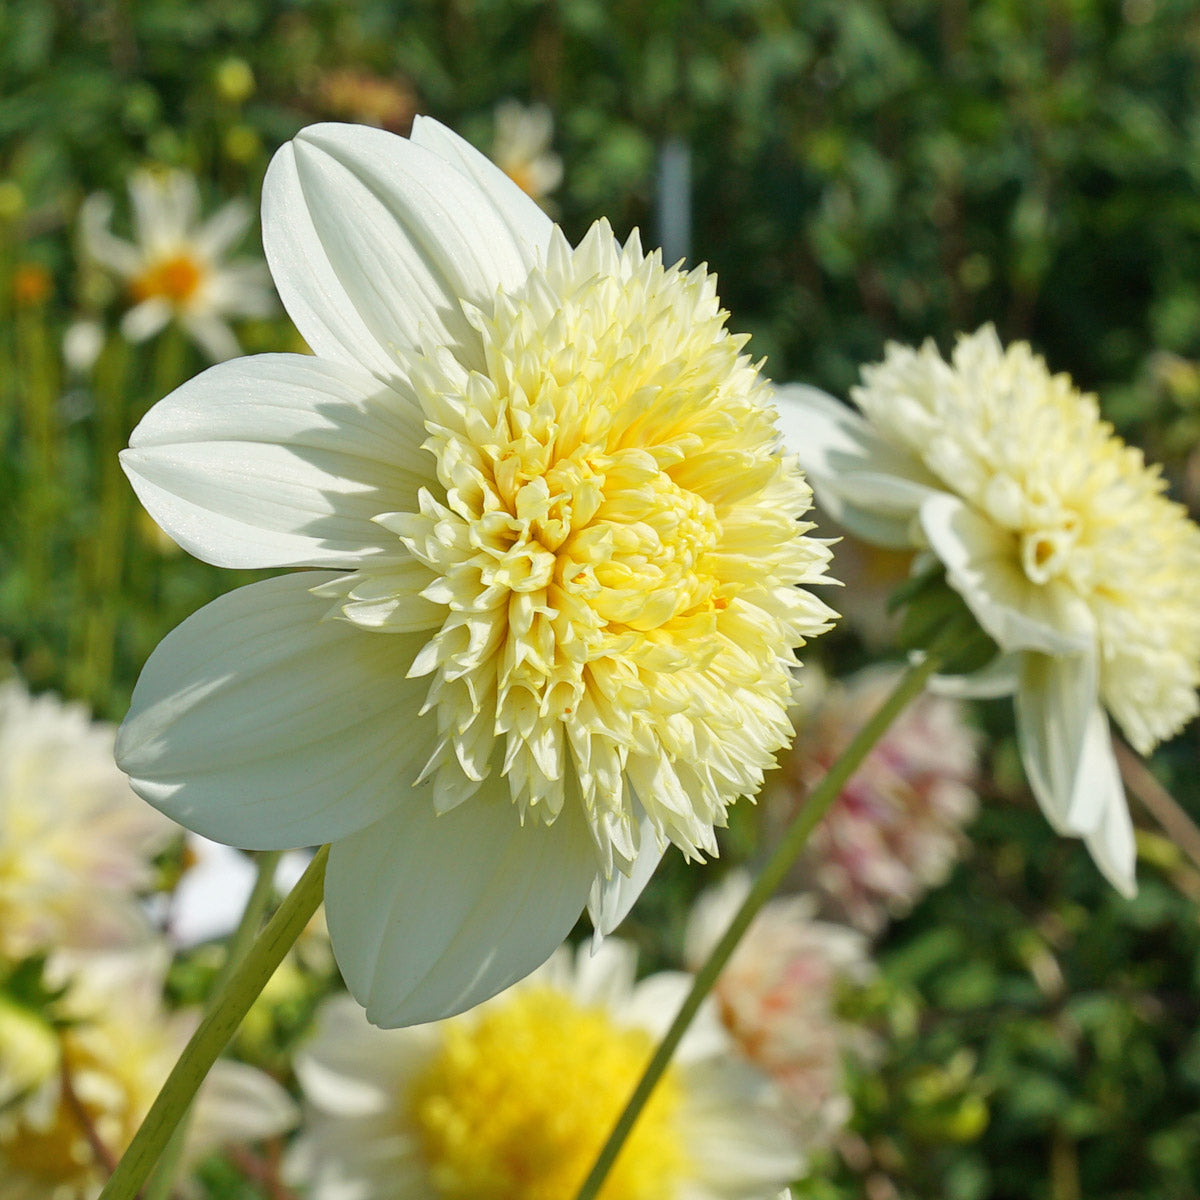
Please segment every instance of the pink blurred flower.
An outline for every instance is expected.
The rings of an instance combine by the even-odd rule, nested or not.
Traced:
[[[811,837],[796,880],[821,894],[824,906],[868,934],[878,933],[891,917],[903,916],[927,890],[943,882],[966,845],[962,829],[978,809],[974,781],[977,772],[978,734],[964,722],[962,703],[956,700],[927,693],[910,704],[875,747]],[[864,670],[843,684],[834,684],[814,708],[767,802],[768,827],[779,831],[899,680],[898,669],[883,667]]]
[[[835,1006],[842,986],[865,983],[872,972],[864,936],[853,929],[814,919],[815,901],[808,896],[792,896],[768,902],[746,933],[715,986],[714,995],[722,1023],[747,1059],[770,1077],[779,1090],[782,1107],[806,1152],[828,1143],[848,1119],[852,1108],[844,1086],[844,1056],[866,1056],[871,1048],[866,1032],[839,1019]],[[685,939],[685,959],[692,970],[698,969],[729,924],[750,888],[750,878],[743,872],[735,872],[699,898],[690,917]]]

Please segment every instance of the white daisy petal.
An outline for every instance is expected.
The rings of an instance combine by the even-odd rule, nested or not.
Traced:
[[[235,590],[201,609],[165,638],[146,663],[117,739],[116,758],[139,794],[169,816],[204,836],[249,848],[274,849],[316,844],[355,832],[410,801],[410,785],[430,751],[413,728],[425,689],[404,678],[415,647],[406,635],[372,636],[343,621],[322,621],[329,603],[310,594],[309,587],[337,576],[317,572],[279,577]]]
[[[199,227],[194,236],[196,247],[210,258],[219,257],[236,244],[249,227],[253,216],[250,206],[244,200],[236,199],[223,205]]]
[[[1086,844],[1093,859],[1107,879],[1126,897],[1133,897],[1137,890],[1135,873],[1136,847],[1134,832],[1119,770],[1113,753],[1108,723],[1097,709],[1101,721],[1094,723],[1085,749],[1086,765],[1080,776],[1086,776],[1089,786],[1095,790],[1101,814],[1097,826],[1086,838]]]
[[[1099,720],[1107,732],[1107,723],[1097,703],[1098,669],[1094,653],[1054,656],[1029,652],[1022,656],[1020,682],[1015,698],[1019,749],[1029,782],[1045,814],[1058,832],[1077,835],[1092,832],[1101,815],[1106,796],[1094,787],[1085,770],[1085,743],[1094,750],[1095,738],[1094,721]]]
[[[107,268],[123,278],[127,278],[138,272],[141,262],[141,257],[137,248],[129,242],[114,236],[109,229],[113,211],[113,202],[111,197],[103,193],[97,193],[87,197],[81,206],[79,216],[82,247],[84,254],[95,262]]]
[[[121,332],[126,339],[136,344],[145,341],[159,333],[171,321],[172,311],[170,304],[160,297],[152,297],[136,305],[125,313],[120,324]]]
[[[462,301],[490,305],[498,288],[514,288],[526,277],[531,263],[486,194],[464,184],[464,176],[434,153],[388,132],[364,127],[326,124],[308,127],[274,156],[263,185],[264,247],[280,297],[302,335],[318,356],[361,365],[385,379],[396,375],[413,347],[452,346],[464,362],[479,365],[479,338],[463,314]]]
[[[524,244],[530,255],[530,261],[548,248],[554,223],[535,201],[502,170],[464,139],[442,124],[425,116],[419,115],[414,118],[411,136],[413,142],[427,148],[473,180],[491,199],[515,240]]]
[[[212,312],[181,314],[180,323],[186,332],[212,362],[219,363],[236,357],[240,352],[240,346],[230,327],[223,319]]]
[[[135,429],[121,461],[141,501],[163,529],[191,554],[219,565],[245,568],[334,564],[351,567],[380,554],[385,541],[396,555],[400,548],[372,520],[380,512],[415,506],[417,490],[429,477],[419,445],[423,433],[417,408],[361,369],[304,356],[280,354],[240,359],[217,365],[182,386],[154,407]]]
[[[1013,537],[955,497],[943,493],[930,497],[920,506],[920,524],[933,550],[946,567],[948,580],[959,592],[984,630],[1006,651],[1030,650],[1050,654],[1072,654],[1085,650],[1094,643],[1094,625],[1084,604],[1064,590],[1034,582],[1025,575],[1012,549]]]
[[[465,1010],[526,975],[548,957],[572,928],[587,898],[594,861],[590,837],[576,809],[567,807],[552,825],[521,823],[503,787],[484,788],[477,796],[442,815],[435,814],[428,790],[405,810],[332,845],[326,879],[326,914],[336,955],[346,982],[373,1022],[386,1026],[415,1024]]]
[[[912,520],[924,499],[945,489],[943,484],[914,457],[885,442],[853,409],[811,386],[793,384],[774,387],[773,396],[785,448],[798,457],[824,509],[849,531],[873,543],[898,548],[913,545]]]

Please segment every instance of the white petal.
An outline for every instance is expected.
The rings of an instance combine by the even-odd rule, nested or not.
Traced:
[[[212,313],[198,314],[191,313],[181,317],[181,325],[210,361],[218,363],[234,358],[240,353],[241,348],[229,325],[223,320]]]
[[[126,339],[135,344],[145,341],[157,334],[170,322],[173,312],[170,303],[160,297],[152,297],[136,305],[125,313],[120,324],[121,332]]]
[[[554,223],[535,201],[500,168],[463,138],[439,122],[419,114],[413,121],[411,141],[427,148],[475,182],[488,196],[515,239],[525,244],[531,260],[548,249]]]
[[[634,797],[635,809],[643,812],[639,824],[639,849],[628,876],[616,868],[608,880],[601,873],[596,876],[588,900],[589,915],[594,926],[593,951],[600,945],[602,939],[614,931],[626,917],[655,871],[667,848],[667,841],[659,843],[653,823]]]
[[[899,548],[913,545],[911,523],[923,500],[945,487],[918,459],[884,441],[857,412],[816,388],[792,383],[775,388],[773,397],[785,449],[798,457],[822,507],[850,531],[872,543]]]
[[[420,639],[364,632],[348,622],[324,620],[329,604],[307,590],[335,576],[315,571],[252,584],[221,597],[190,617],[161,642],[145,665],[117,740],[116,759],[142,797],[184,826],[212,839],[253,849],[277,849],[317,844],[347,835],[413,803],[411,783],[430,754],[417,716],[425,689],[405,675]]]
[[[955,676],[935,675],[927,682],[929,690],[938,695],[959,699],[992,699],[1015,694],[1019,685],[1019,678],[1022,655],[1018,653],[999,653],[982,668],[968,674]]]
[[[959,592],[984,630],[1006,651],[1032,650],[1051,655],[1071,654],[1091,649],[1095,639],[1094,624],[1085,604],[1062,587],[1034,583],[1024,574],[1015,547],[1015,534],[998,528],[956,497],[941,493],[928,499],[920,506],[920,522],[933,550],[946,568],[948,581]]]
[[[1093,859],[1104,875],[1122,895],[1132,898],[1137,892],[1135,869],[1136,859],[1135,836],[1119,771],[1113,752],[1108,722],[1098,709],[1100,720],[1088,741],[1085,751],[1087,762],[1085,771],[1089,786],[1097,790],[1101,812],[1100,821],[1095,829],[1085,840]]]
[[[190,1158],[220,1145],[257,1141],[283,1133],[298,1123],[300,1110],[282,1087],[263,1071],[240,1062],[221,1060],[214,1065],[198,1092],[194,1112],[188,1127],[188,1153]]]
[[[113,208],[112,198],[104,193],[96,193],[87,197],[80,208],[79,217],[82,248],[84,255],[124,278],[132,277],[140,271],[143,265],[143,259],[139,250],[130,243],[113,235],[109,229]]]
[[[280,354],[238,359],[208,369],[155,405],[135,429],[121,461],[142,503],[158,523],[185,549],[206,561],[229,567],[267,567],[335,564],[353,566],[400,544],[372,521],[381,512],[416,508],[416,491],[428,478],[424,452],[417,449],[424,434],[416,408],[368,373],[305,356]]]
[[[580,810],[568,804],[553,824],[520,823],[503,779],[448,812],[436,815],[430,798],[332,845],[326,878],[326,912],[334,952],[350,991],[364,1004],[371,1022],[388,1027],[432,1021],[470,1008],[532,972],[562,942],[582,911],[595,869],[594,850]]]
[[[318,356],[359,365],[386,379],[396,375],[413,349],[449,344],[468,366],[482,366],[478,336],[462,313],[461,299],[490,309],[498,288],[514,288],[526,279],[532,262],[527,248],[516,240],[489,195],[461,172],[424,147],[379,129],[324,123],[306,128],[274,156],[264,183],[263,208],[264,246],[281,299],[300,332]]]
[[[209,259],[218,259],[241,238],[251,223],[252,211],[245,201],[238,199],[226,203],[201,225],[194,235],[194,244]]]
[[[1097,702],[1098,670],[1095,654],[1087,653],[1065,656],[1051,656],[1029,652],[1022,656],[1020,683],[1015,698],[1019,749],[1029,782],[1045,814],[1058,833],[1078,835],[1092,832],[1101,818],[1108,794],[1096,787],[1086,768],[1095,762],[1096,719],[1101,723],[1101,742],[1107,737],[1107,722]],[[1085,756],[1085,746],[1093,753]]]

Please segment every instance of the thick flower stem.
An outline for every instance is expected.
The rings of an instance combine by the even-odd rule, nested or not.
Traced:
[[[211,1008],[192,1037],[98,1200],[134,1200],[207,1074],[248,1011],[321,902],[328,847],[322,848],[241,962],[233,970]]]
[[[889,697],[865,724],[817,786],[792,821],[726,931],[695,976],[691,990],[650,1061],[578,1193],[575,1200],[595,1200],[632,1129],[683,1036],[752,921],[788,873],[815,828],[865,758],[900,713],[945,661],[945,653],[963,634],[956,625],[947,628],[920,662],[910,667]]]
[[[213,984],[209,1009],[214,1008],[230,978],[247,953],[260,927],[273,893],[275,874],[282,855],[282,851],[265,851],[258,854],[256,879],[238,925],[228,939],[225,958]],[[182,1160],[191,1113],[190,1105],[182,1114],[147,1188],[145,1200],[169,1200]]]

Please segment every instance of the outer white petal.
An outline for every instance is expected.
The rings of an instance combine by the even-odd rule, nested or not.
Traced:
[[[616,869],[608,880],[597,873],[589,896],[588,909],[594,928],[593,953],[605,937],[616,929],[626,917],[656,869],[666,850],[668,843],[659,841],[653,823],[635,797],[635,808],[642,813],[639,823],[639,849],[628,876]]]
[[[1098,709],[1091,728],[1085,752],[1087,759],[1086,774],[1090,784],[1099,794],[1099,802],[1102,810],[1099,824],[1085,840],[1093,859],[1107,879],[1126,897],[1133,897],[1137,891],[1135,874],[1136,852],[1135,836],[1119,771],[1113,752],[1109,726],[1103,712]]]
[[[1086,605],[1062,588],[1034,583],[1025,575],[1014,547],[1014,534],[998,528],[955,496],[941,494],[930,497],[920,506],[920,522],[934,552],[946,567],[948,580],[961,595],[984,630],[1006,651],[1032,650],[1051,655],[1072,654],[1091,649],[1095,637],[1094,624]]]
[[[1098,669],[1094,652],[1059,657],[1027,652],[1022,658],[1020,683],[1015,700],[1018,740],[1022,760],[1034,794],[1054,828],[1060,833],[1078,835],[1093,832],[1102,816],[1109,797],[1102,777],[1098,786],[1091,769],[1101,762],[1096,753],[1097,735],[1102,745],[1107,737],[1107,721],[1097,701]]]
[[[415,507],[416,490],[431,474],[418,447],[424,433],[415,407],[362,370],[305,356],[278,354],[245,358],[219,364],[186,383],[153,407],[136,428],[120,459],[142,503],[169,535],[196,557],[227,567],[267,567],[334,564],[353,566],[398,544],[372,521],[381,512]]]
[[[945,489],[943,484],[918,459],[884,441],[858,413],[817,388],[792,383],[773,389],[785,449],[797,456],[815,491],[818,500],[834,519],[856,535],[872,543],[900,548],[913,545],[912,521],[924,499]]]
[[[498,288],[516,288],[527,276],[534,259],[524,241],[518,242],[490,196],[471,179],[425,147],[381,130],[352,125],[324,124],[308,127],[274,156],[263,185],[264,247],[281,299],[300,332],[318,356],[359,365],[386,379],[395,375],[412,349],[449,345],[468,366],[481,366],[479,340],[462,311],[461,300],[490,307]]]
[[[145,341],[159,333],[170,322],[173,312],[170,303],[160,297],[152,297],[134,306],[125,313],[120,322],[121,332],[126,339],[136,344]]]
[[[414,805],[411,783],[432,750],[421,739],[417,714],[424,697],[423,685],[404,678],[418,643],[408,636],[365,633],[348,622],[323,620],[329,605],[307,589],[335,577],[314,571],[251,584],[219,598],[189,618],[162,641],[146,663],[116,741],[116,757],[138,794],[179,823],[212,839],[256,849],[290,848],[333,840]]]
[[[298,1123],[300,1110],[281,1086],[261,1070],[239,1062],[221,1060],[215,1064],[198,1093],[193,1115],[188,1127],[188,1155],[193,1157],[224,1144],[256,1141],[283,1133]]]
[[[241,348],[229,325],[213,312],[184,314],[181,318],[181,325],[210,361],[218,363],[236,357],[240,352]]]
[[[953,676],[935,675],[929,680],[928,689],[935,694],[957,699],[992,699],[1014,694],[1018,690],[1022,656],[1020,653],[999,653],[983,667],[969,674]]]
[[[435,814],[431,797],[332,845],[326,877],[326,913],[334,952],[350,991],[365,1005],[369,1020],[386,1028],[427,1022],[464,1011],[524,977],[549,957],[571,929],[584,907],[595,868],[594,850],[581,813],[568,804],[553,825],[521,824],[502,780],[446,813]]]
[[[523,243],[533,255],[542,254],[548,248],[554,223],[540,206],[498,166],[464,139],[442,124],[426,116],[419,115],[414,118],[410,140],[427,148],[477,183],[488,196],[515,239]]]

